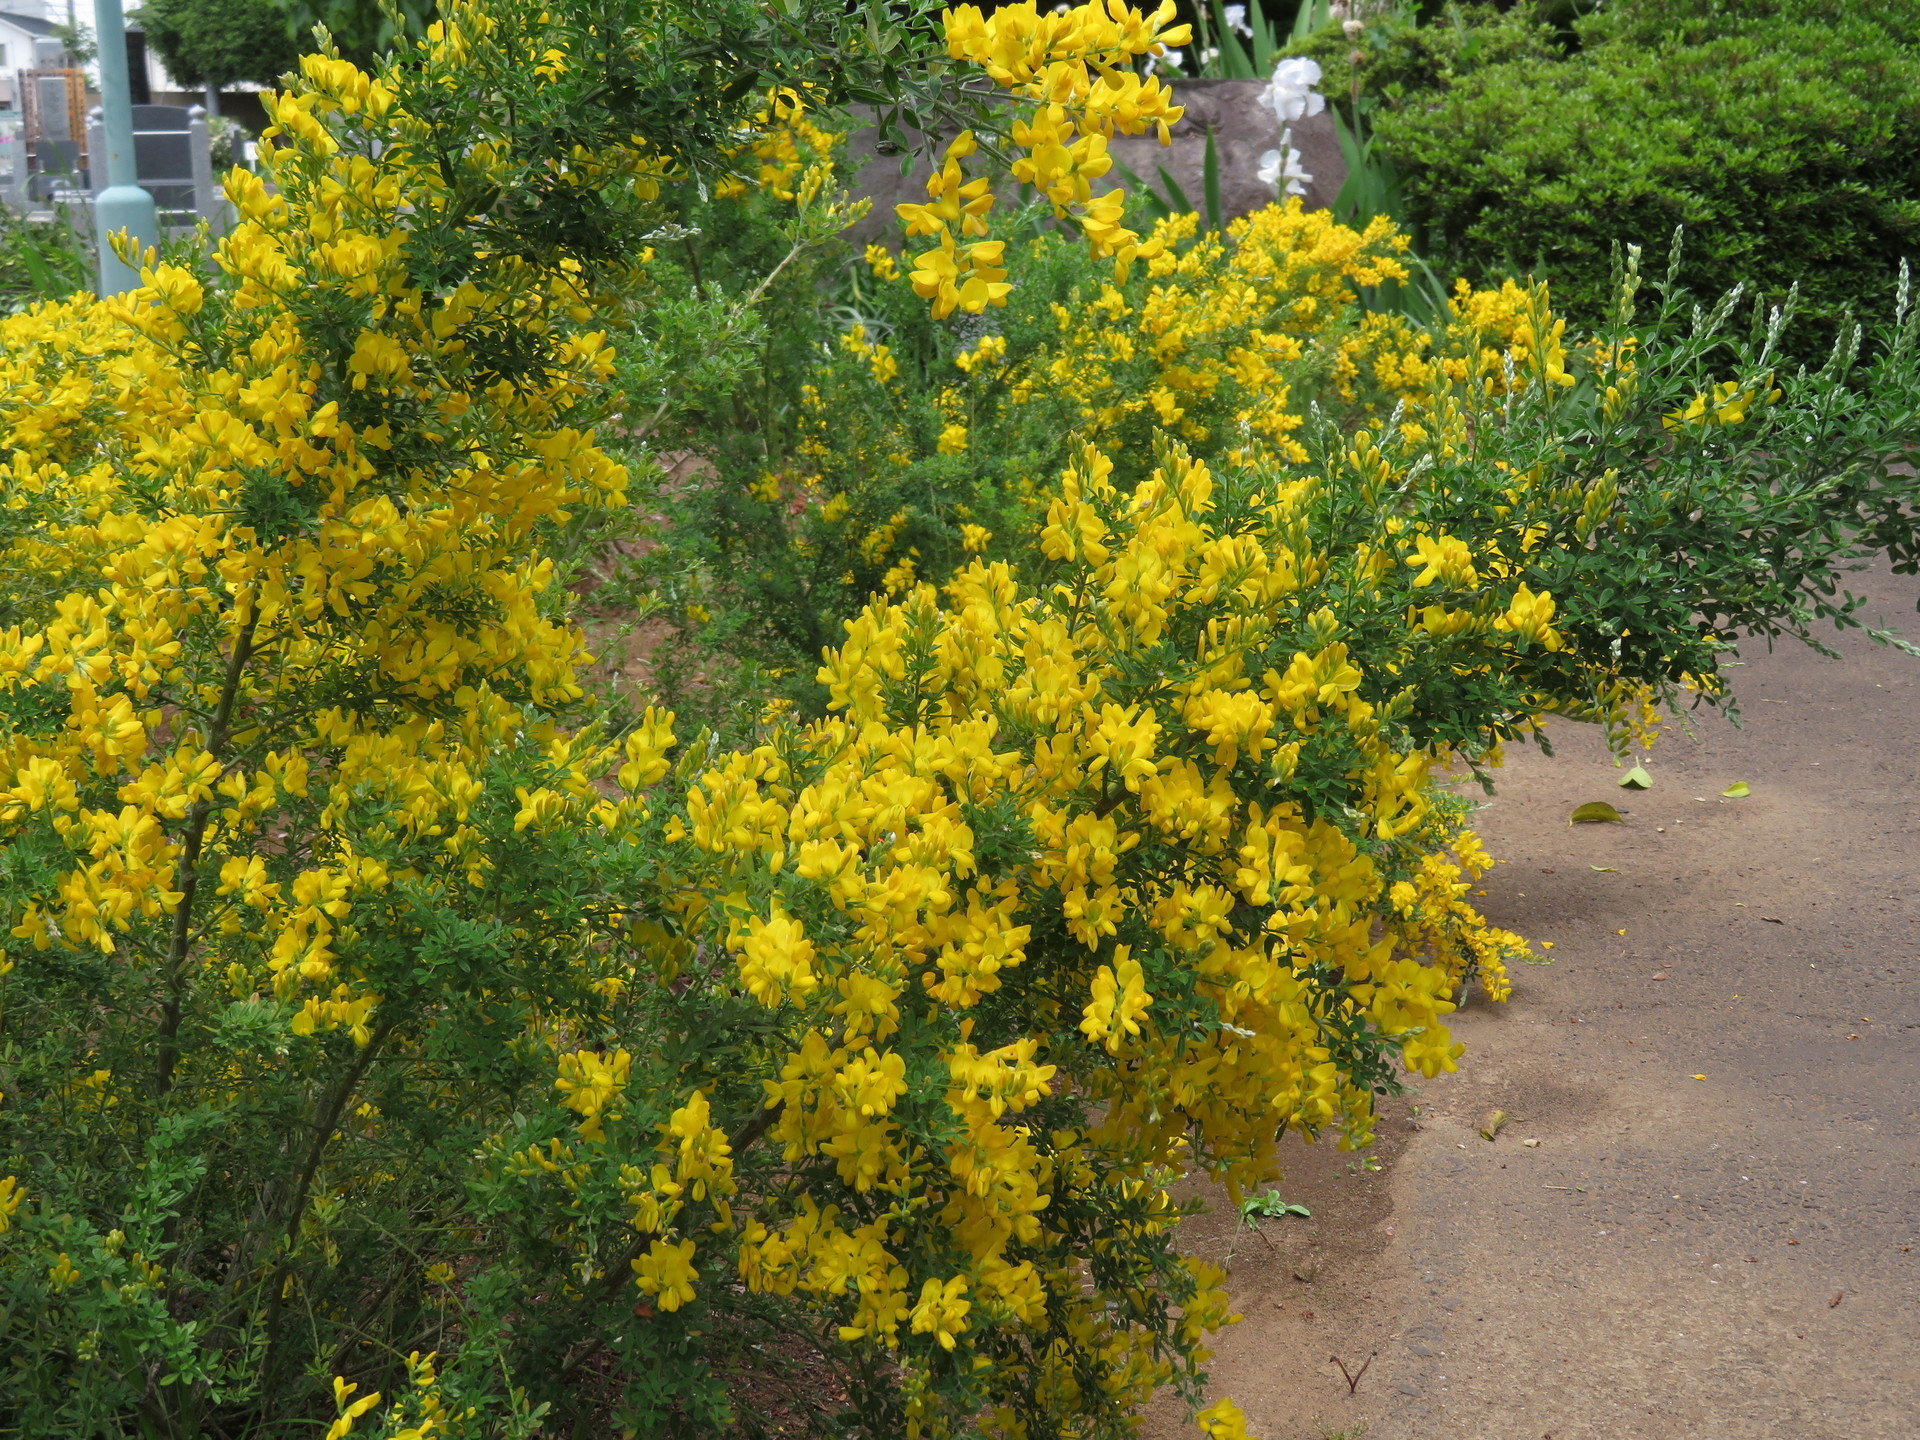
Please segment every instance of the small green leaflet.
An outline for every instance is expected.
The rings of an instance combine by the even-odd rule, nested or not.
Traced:
[[[1642,790],[1650,789],[1653,783],[1651,775],[1641,766],[1636,764],[1617,782],[1621,787]]]
[[[1278,1192],[1272,1191],[1247,1197],[1240,1202],[1239,1209],[1241,1220],[1248,1228],[1253,1228],[1258,1218],[1283,1218],[1289,1216],[1310,1218],[1310,1211],[1306,1206],[1286,1202]]]
[[[1570,815],[1569,824],[1602,823],[1621,823],[1621,817],[1618,811],[1611,805],[1604,802],[1588,802],[1577,807]]]
[[[1750,787],[1746,781],[1737,781],[1722,792],[1726,798],[1747,798],[1750,794]]]

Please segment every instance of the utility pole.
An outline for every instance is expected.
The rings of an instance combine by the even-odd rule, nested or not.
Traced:
[[[125,26],[122,0],[95,0],[96,30],[106,152],[107,187],[97,193],[95,201],[95,228],[100,270],[99,294],[104,298],[139,287],[138,270],[128,266],[114,254],[108,237],[124,230],[140,250],[157,245],[159,237],[157,210],[152,196],[137,184]]]

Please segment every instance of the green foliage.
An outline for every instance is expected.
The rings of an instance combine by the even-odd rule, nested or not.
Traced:
[[[1830,654],[1818,632],[1829,624],[1913,648],[1860,618],[1865,599],[1844,590],[1844,574],[1878,552],[1901,574],[1920,571],[1920,538],[1911,519],[1913,459],[1920,454],[1920,319],[1903,265],[1892,304],[1868,332],[1856,321],[1844,326],[1822,367],[1783,373],[1793,317],[1791,303],[1773,307],[1737,287],[1706,311],[1677,283],[1682,251],[1677,234],[1655,314],[1642,321],[1610,317],[1595,343],[1617,346],[1633,335],[1639,350],[1629,375],[1592,381],[1591,398],[1545,393],[1505,427],[1508,467],[1564,476],[1565,486],[1586,485],[1590,511],[1568,529],[1547,533],[1531,570],[1540,585],[1568,600],[1567,628],[1583,634],[1576,648],[1615,647],[1629,671],[1677,699],[1685,686],[1711,704],[1730,706],[1732,693],[1715,676],[1739,636],[1793,637]]]
[[[275,0],[145,0],[139,13],[147,36],[171,74],[186,85],[222,87],[238,80],[270,86],[296,64],[301,48],[290,34],[285,12]]]
[[[1350,104],[1356,97],[1388,105],[1430,100],[1476,71],[1495,65],[1564,58],[1552,32],[1530,5],[1500,9],[1488,3],[1449,4],[1434,15],[1423,15],[1413,7],[1400,7],[1371,18],[1360,36],[1350,39],[1338,25],[1327,25],[1295,38],[1282,55],[1311,57],[1323,67],[1322,90],[1332,104]]]
[[[90,65],[97,57],[98,50],[91,27],[76,18],[69,23],[53,25],[51,35],[61,41],[66,52],[73,62],[82,66]]]
[[[326,30],[343,55],[364,66],[410,38],[417,40],[439,13],[435,0],[272,0],[283,16],[283,24],[301,54],[312,48],[312,36],[317,26]]]
[[[1357,79],[1382,101],[1376,129],[1403,176],[1410,218],[1428,254],[1474,278],[1531,272],[1554,282],[1556,303],[1589,323],[1609,304],[1609,262],[1614,244],[1686,224],[1693,235],[1689,272],[1710,292],[1744,280],[1776,299],[1798,282],[1804,316],[1793,350],[1801,358],[1824,352],[1852,308],[1885,304],[1894,264],[1920,247],[1920,57],[1914,50],[1915,12],[1911,6],[1717,6],[1705,0],[1628,0],[1577,23],[1580,49],[1560,56],[1517,17],[1477,24],[1458,13],[1385,42],[1345,76],[1330,72],[1329,88]]]
[[[57,211],[51,220],[29,219],[7,206],[0,206],[0,301],[12,309],[38,300],[57,299],[91,288],[94,268],[90,238],[65,210]]]
[[[1248,1228],[1256,1228],[1258,1220],[1268,1218],[1285,1218],[1291,1216],[1310,1218],[1311,1212],[1309,1208],[1300,1204],[1287,1202],[1278,1191],[1268,1191],[1243,1198],[1237,1208],[1242,1224]]]

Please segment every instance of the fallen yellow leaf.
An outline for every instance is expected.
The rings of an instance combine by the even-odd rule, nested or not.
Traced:
[[[1705,1081],[1708,1077],[1704,1074],[1695,1074],[1690,1077],[1691,1078],[1698,1081]]]

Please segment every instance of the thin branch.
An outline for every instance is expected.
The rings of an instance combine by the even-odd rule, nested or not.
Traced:
[[[163,971],[167,994],[162,1006],[154,1088],[156,1098],[164,1096],[171,1087],[178,1058],[178,1036],[181,1023],[186,966],[193,935],[193,914],[201,853],[214,802],[209,798],[196,802],[190,813],[175,876],[176,903],[168,952]],[[209,734],[207,754],[217,762],[222,761],[230,738],[233,716],[242,677],[254,651],[254,641],[259,615],[251,593],[244,597],[246,618],[234,640]]]

